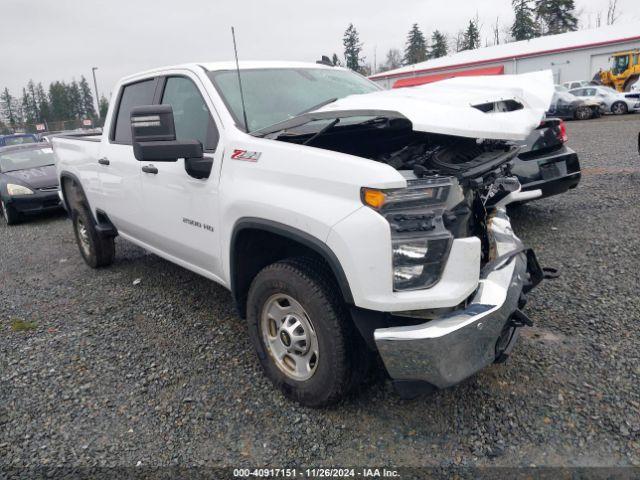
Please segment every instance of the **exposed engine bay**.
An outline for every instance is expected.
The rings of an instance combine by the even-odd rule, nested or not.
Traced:
[[[445,227],[457,238],[476,236],[482,240],[482,264],[492,259],[491,243],[487,235],[488,208],[509,193],[519,188],[518,180],[510,174],[510,161],[516,157],[521,147],[514,142],[489,139],[479,139],[413,131],[411,122],[403,118],[369,117],[325,119],[281,131],[269,137],[276,140],[301,144],[358,156],[387,164],[401,172],[411,185],[422,181],[453,177],[462,188],[462,197],[457,205],[449,205],[442,217]]]

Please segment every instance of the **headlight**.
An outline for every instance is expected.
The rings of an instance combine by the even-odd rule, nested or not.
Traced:
[[[447,255],[450,247],[451,235],[445,235],[439,237],[421,239],[393,238],[393,281],[395,290],[409,290],[430,287],[438,281]]]
[[[390,226],[392,239],[393,283],[394,292],[429,288],[439,280],[447,258],[453,237],[444,225],[443,214],[447,208],[462,201],[452,193],[452,179],[447,179],[409,180],[407,188],[391,190],[362,189],[362,201],[385,217]]]
[[[21,185],[11,184],[7,184],[7,190],[8,194],[12,196],[15,195],[30,195],[34,193],[32,190],[26,187]]]

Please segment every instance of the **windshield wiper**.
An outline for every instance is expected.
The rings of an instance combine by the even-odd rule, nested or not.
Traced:
[[[311,107],[308,108],[300,112],[292,117],[293,118],[318,109],[324,106],[334,102],[338,100],[338,98],[331,98]]]
[[[308,139],[301,144],[305,145],[309,144],[320,136],[340,122],[340,121],[339,117],[328,124]]]

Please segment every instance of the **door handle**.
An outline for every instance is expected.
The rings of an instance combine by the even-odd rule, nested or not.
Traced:
[[[155,166],[151,165],[146,165],[142,167],[142,171],[146,173],[155,174],[159,173],[158,172],[158,170]]]
[[[98,163],[102,165],[110,165],[110,162],[108,158],[104,157],[98,160]]]

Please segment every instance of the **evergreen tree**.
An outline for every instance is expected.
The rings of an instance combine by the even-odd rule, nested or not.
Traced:
[[[427,47],[426,40],[417,23],[413,25],[407,36],[403,62],[407,65],[409,65],[425,61],[427,57]]]
[[[83,111],[85,116],[91,118],[95,118],[96,114],[94,105],[94,101],[92,91],[85,77],[81,75],[81,79],[79,83]]]
[[[480,34],[478,26],[478,22],[476,18],[476,20],[470,20],[467,29],[464,31],[460,47],[460,51],[476,49],[480,47]]]
[[[6,135],[11,133],[11,131],[5,123],[1,120],[0,121],[0,134]]]
[[[49,100],[47,95],[41,83],[39,83],[35,89],[35,96],[38,110],[39,118],[39,122],[46,122],[51,117],[50,111]]]
[[[73,118],[73,109],[69,103],[68,86],[63,82],[56,81],[50,84],[49,89],[49,96],[51,120],[58,121],[63,121]]]
[[[37,121],[37,109],[36,105],[33,101],[26,88],[23,88],[23,92],[21,104],[22,110],[22,115],[25,123],[29,126],[33,126]]]
[[[576,31],[578,28],[578,21],[575,15],[575,5],[574,0],[536,0],[536,15],[541,25],[543,35],[550,35],[563,33],[571,31]]]
[[[335,52],[332,57],[332,62],[334,66],[342,66],[342,64],[337,54]]]
[[[109,102],[106,97],[102,96],[101,97],[99,103],[99,115],[101,119],[105,118],[108,111],[109,106]]]
[[[365,60],[360,55],[363,45],[359,39],[359,35],[353,24],[351,22],[344,34],[343,40],[345,63],[347,68],[356,71],[360,71],[361,63]]]
[[[531,6],[531,0],[513,0],[512,3],[515,15],[515,19],[511,29],[511,34],[515,41],[526,40],[539,36],[538,27],[534,19],[534,12]]]
[[[15,130],[19,123],[19,116],[18,109],[16,105],[16,100],[11,94],[6,86],[0,95],[0,111],[6,120],[11,130]]]
[[[433,32],[431,40],[431,49],[429,53],[429,58],[439,58],[448,55],[448,49],[446,36],[438,30]]]
[[[73,80],[70,84],[66,86],[66,92],[68,97],[68,101],[73,118],[77,118],[78,119],[83,118],[85,114],[81,90],[79,85],[77,81]]]

